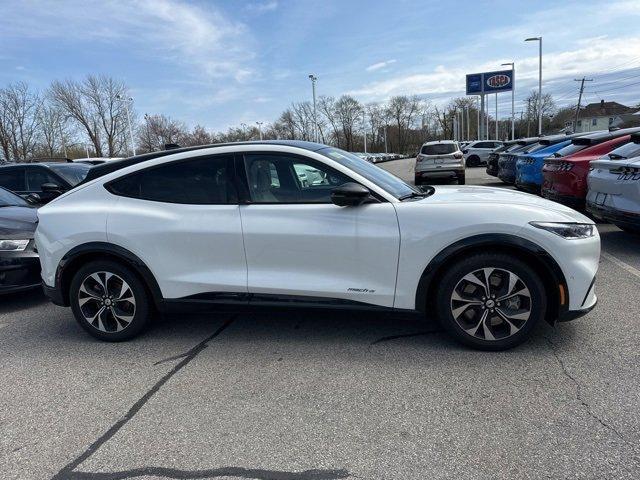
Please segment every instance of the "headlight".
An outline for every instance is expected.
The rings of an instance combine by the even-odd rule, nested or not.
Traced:
[[[30,240],[18,240],[0,239],[0,251],[24,251],[29,243]]]
[[[591,224],[577,223],[566,223],[544,222],[529,222],[533,226],[545,230],[567,239],[581,239],[594,236],[595,225]]]

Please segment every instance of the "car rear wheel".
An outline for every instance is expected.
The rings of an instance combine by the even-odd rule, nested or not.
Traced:
[[[480,162],[480,158],[476,155],[472,155],[468,157],[466,161],[466,165],[469,167],[476,167],[480,166],[481,160]]]
[[[454,264],[442,277],[436,302],[439,322],[459,342],[481,350],[505,350],[518,345],[527,339],[535,325],[544,317],[546,309],[546,298],[543,285],[536,272],[525,263],[512,256],[501,254],[476,254]]]
[[[75,274],[71,283],[70,294],[71,305],[74,315],[80,326],[93,336],[101,340],[110,341],[121,341],[129,339],[137,335],[147,324],[150,314],[150,300],[146,289],[139,277],[131,270],[116,262],[108,261],[89,262]]]

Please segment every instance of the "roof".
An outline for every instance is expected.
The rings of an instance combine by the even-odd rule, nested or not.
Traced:
[[[573,144],[582,145],[587,145],[589,146],[598,144],[610,140],[635,133],[640,132],[640,127],[634,127],[632,128],[620,129],[608,131],[599,131],[591,134],[579,136],[571,140]]]
[[[176,148],[143,154],[126,158],[121,160],[113,160],[93,167],[83,182],[87,182],[126,167],[161,157],[180,153],[200,150],[204,149],[231,146],[254,145],[271,145],[290,146],[312,151],[317,151],[327,147],[327,145],[312,142],[293,140],[265,140],[261,141],[254,141],[223,143],[194,146],[192,147]]]
[[[632,113],[638,109],[635,109],[616,102],[606,102],[602,101],[595,103],[591,103],[580,109],[580,115],[586,117],[609,116]]]

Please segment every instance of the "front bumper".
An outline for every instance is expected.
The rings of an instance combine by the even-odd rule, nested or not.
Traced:
[[[63,298],[61,290],[58,288],[49,286],[42,282],[42,286],[44,293],[50,300],[53,304],[60,306],[69,306],[67,302]]]
[[[41,286],[40,285],[40,264],[38,255],[32,248],[31,244],[25,251],[19,252],[0,252],[0,294],[16,292]]]

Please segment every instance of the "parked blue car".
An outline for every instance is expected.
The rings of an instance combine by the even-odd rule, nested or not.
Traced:
[[[539,150],[543,146],[537,141],[534,142],[520,148],[500,154],[498,161],[498,178],[504,182],[511,185],[515,183],[516,177],[516,165],[517,159],[532,152]]]
[[[517,188],[523,190],[539,194],[543,180],[542,170],[545,158],[551,156],[556,152],[572,143],[570,139],[565,141],[551,145],[527,154],[522,155],[516,160],[515,167],[515,183]]]

